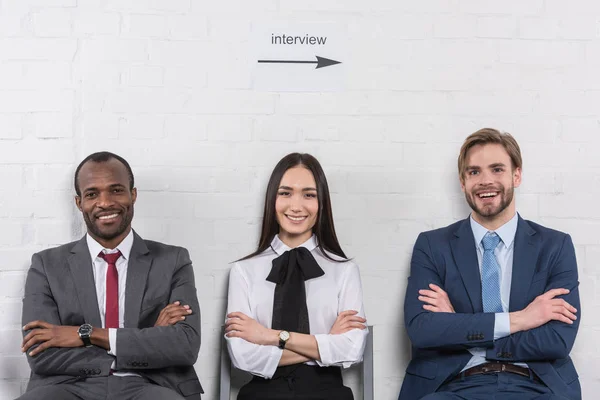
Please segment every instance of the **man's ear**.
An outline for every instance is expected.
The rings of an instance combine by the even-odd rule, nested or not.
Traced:
[[[519,187],[522,181],[522,171],[520,167],[518,167],[514,169],[513,174],[513,184],[515,188]]]
[[[462,174],[460,177],[459,175],[459,179],[461,190],[464,194],[465,191],[465,188],[464,177]]]
[[[132,201],[133,204],[135,204],[137,197],[137,188],[134,187],[131,191]]]
[[[77,207],[80,211],[83,211],[81,207],[81,197],[78,195],[76,195],[75,198],[75,203]]]

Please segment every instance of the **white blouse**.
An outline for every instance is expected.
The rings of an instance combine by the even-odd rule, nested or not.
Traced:
[[[361,361],[366,342],[367,330],[353,329],[341,335],[328,334],[339,313],[348,310],[357,310],[360,317],[365,317],[362,299],[362,288],[358,267],[353,261],[335,262],[325,257],[318,248],[315,235],[300,246],[309,249],[325,275],[305,281],[307,304],[311,334],[315,336],[318,346],[321,361],[308,361],[308,365],[349,367],[353,364]],[[275,283],[266,280],[272,268],[272,260],[291,249],[275,236],[270,247],[260,254],[249,259],[236,262],[231,269],[229,281],[227,314],[234,312],[241,312],[254,319],[267,328],[271,328]],[[248,342],[241,338],[226,338],[230,357],[235,367],[265,378],[271,378],[275,372],[283,352],[278,346],[259,345]],[[335,260],[343,258],[330,254]]]

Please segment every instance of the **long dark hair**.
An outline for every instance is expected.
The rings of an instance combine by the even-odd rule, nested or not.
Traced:
[[[260,240],[256,251],[239,260],[245,260],[261,253],[269,247],[274,237],[279,231],[279,226],[276,217],[275,205],[279,186],[283,176],[288,169],[299,166],[303,166],[311,171],[316,182],[318,205],[318,214],[313,230],[318,242],[318,246],[324,256],[333,261],[346,262],[347,258],[340,246],[335,231],[329,191],[326,177],[320,164],[315,157],[306,153],[291,153],[281,159],[275,167],[270,177],[266,191]],[[327,251],[343,258],[343,260],[337,260],[329,256]]]

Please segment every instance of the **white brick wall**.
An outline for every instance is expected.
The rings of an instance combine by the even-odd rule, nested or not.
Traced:
[[[515,133],[525,155],[524,183],[518,191],[518,208],[525,217],[572,234],[577,249],[584,317],[573,354],[579,370],[585,399],[595,398],[598,391],[600,314],[594,311],[600,304],[600,214],[596,195],[600,193],[600,3],[593,1],[531,0],[340,1],[244,0],[216,1],[184,0],[0,0],[0,342],[0,400],[13,399],[24,390],[28,373],[27,361],[19,352],[20,299],[31,253],[82,236],[81,218],[72,203],[72,176],[75,165],[90,152],[106,149],[117,152],[132,162],[140,194],[133,226],[145,237],[187,246],[195,263],[197,284],[203,315],[203,344],[197,368],[210,400],[217,399],[219,331],[223,318],[229,262],[250,252],[257,240],[265,183],[275,162],[290,151],[309,151],[319,158],[327,172],[333,194],[334,212],[344,249],[361,265],[369,323],[378,325],[375,341],[376,399],[391,400],[397,397],[408,358],[409,342],[403,330],[402,305],[411,248],[418,232],[450,223],[468,214],[455,174],[456,155],[464,136],[486,125]],[[349,76],[344,91],[323,93],[253,92],[251,38],[253,28],[274,18],[298,22],[337,22],[351,50],[344,64]],[[349,381],[357,387],[357,374],[349,374]]]

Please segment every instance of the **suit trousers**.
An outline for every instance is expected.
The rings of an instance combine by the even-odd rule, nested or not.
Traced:
[[[145,378],[133,376],[121,377],[112,375],[107,377],[81,378],[75,378],[58,384],[52,385],[41,386],[27,392],[16,400],[104,400],[108,399],[113,400],[184,400],[184,398],[171,389],[156,385]]]
[[[237,400],[286,400],[290,399],[301,400],[354,400],[353,394],[350,388],[343,386],[341,371],[339,367],[325,367],[311,366],[302,364],[287,376],[278,376],[271,379],[266,379],[255,376],[250,382],[242,387],[238,395]]]
[[[551,390],[543,384],[535,381],[532,378],[506,372],[483,374],[466,377],[462,377],[449,382],[441,386],[438,391],[421,398],[421,400],[537,400],[569,400],[564,397],[553,394]]]

